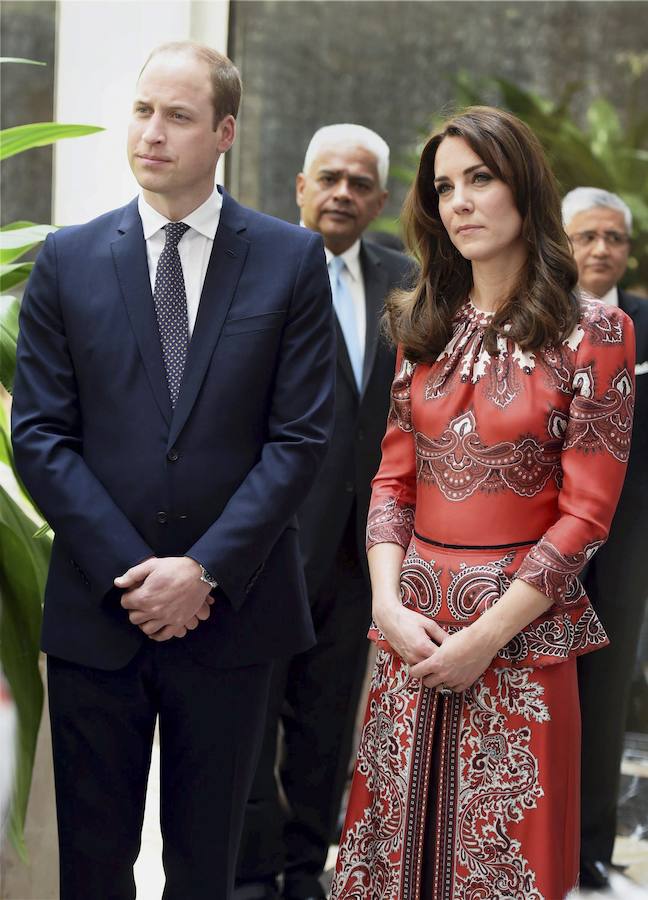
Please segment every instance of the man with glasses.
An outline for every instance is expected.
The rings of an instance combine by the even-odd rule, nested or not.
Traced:
[[[648,300],[621,289],[618,284],[625,273],[629,257],[632,216],[626,204],[617,195],[596,188],[580,187],[568,193],[563,202],[563,219],[578,268],[580,287],[609,305],[619,305],[634,321],[637,346],[636,403],[632,446],[625,484],[608,540],[582,575],[583,584],[610,638],[610,647],[579,658],[579,684],[582,720],[582,777],[581,886],[600,889],[607,886],[616,830],[616,810],[627,703],[648,589],[648,567],[645,561],[645,539],[648,523]]]

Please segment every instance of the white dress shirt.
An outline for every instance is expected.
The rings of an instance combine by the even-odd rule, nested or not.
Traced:
[[[600,298],[602,302],[608,305],[619,307],[618,290],[615,284],[604,296]]]
[[[223,199],[216,186],[210,197],[200,206],[181,220],[190,227],[177,245],[183,271],[187,303],[188,327],[190,337],[195,324],[203,286],[216,232],[219,222]],[[164,226],[170,221],[158,212],[140,195],[138,199],[138,208],[142,223],[146,244],[147,258],[152,292],[154,292],[157,264],[165,243]]]
[[[345,261],[345,267],[342,271],[340,277],[344,280],[353,300],[358,336],[360,344],[364,351],[366,340],[366,309],[364,281],[359,257],[360,251],[360,240],[358,240],[340,256]],[[329,249],[325,248],[327,264],[333,259],[334,255]]]

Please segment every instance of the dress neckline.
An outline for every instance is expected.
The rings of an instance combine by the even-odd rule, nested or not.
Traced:
[[[485,325],[489,324],[495,314],[493,311],[486,311],[481,309],[476,306],[470,297],[468,297],[463,306],[463,310],[468,320],[477,323],[475,324]]]

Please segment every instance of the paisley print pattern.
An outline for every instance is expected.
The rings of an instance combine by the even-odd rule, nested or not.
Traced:
[[[346,900],[396,900],[399,896],[400,874],[398,862],[402,851],[406,816],[406,801],[414,731],[414,722],[420,686],[409,678],[407,667],[397,658],[383,651],[378,651],[358,754],[356,776],[363,786],[368,802],[363,815],[346,833],[347,849],[344,870],[336,875],[331,896]]]
[[[594,393],[594,382],[593,367],[589,366],[585,369],[578,369],[574,377],[574,386],[579,392],[573,399],[570,409],[569,424],[565,434],[564,448],[575,447],[587,453],[608,451],[620,462],[627,462],[629,456],[634,408],[633,397],[633,379],[625,367],[612,380],[609,388],[602,397],[597,398]]]
[[[447,590],[447,602],[448,610],[455,620],[472,620],[477,612],[483,612],[494,604],[509,586],[510,582],[503,570],[513,562],[515,554],[511,552],[501,559],[488,563],[470,566],[462,563],[456,572],[450,571],[452,578]]]
[[[437,616],[441,609],[442,597],[442,589],[438,571],[434,567],[434,560],[426,561],[419,556],[413,543],[412,543],[404,561],[401,573],[400,586],[401,600],[403,604],[431,617]]]
[[[367,528],[367,549],[377,543],[386,542],[396,543],[407,549],[413,531],[414,515],[414,507],[410,504],[399,504],[395,497],[388,497],[380,504],[372,507],[368,517]]]
[[[435,619],[450,634],[468,625],[486,610],[496,603],[514,579],[522,574],[521,564],[530,565],[526,546],[484,559],[483,552],[466,550],[461,553],[426,546],[414,538],[410,544],[402,566],[400,584],[401,602],[409,608]],[[520,632],[498,652],[495,663],[499,667],[550,666],[605,645],[608,641],[603,627],[585,595],[577,575],[587,560],[587,554],[567,564],[571,571],[565,575],[564,567],[557,577],[562,591],[570,590],[570,603],[551,608]],[[394,652],[385,638],[373,624],[368,635],[382,648]],[[575,581],[566,589],[564,579],[573,577]],[[591,558],[596,548],[590,547],[588,553]]]
[[[385,651],[379,651],[372,681],[354,781],[355,800],[363,798],[362,815],[355,816],[350,808],[332,887],[332,900],[456,900],[463,897],[472,900],[552,900],[558,896],[541,876],[525,848],[528,815],[548,802],[543,763],[536,748],[547,744],[552,722],[550,704],[559,699],[561,678],[544,679],[544,670],[526,668],[489,671],[467,693],[444,698],[409,678],[406,665]],[[429,806],[425,786],[432,777],[439,789],[434,806]],[[425,816],[436,823],[425,842]]]
[[[633,415],[634,338],[631,321],[621,311],[584,298],[579,322],[561,346],[524,352],[503,333],[497,337],[497,354],[487,352],[484,339],[491,318],[467,303],[457,312],[450,341],[433,365],[410,365],[399,353],[381,465],[373,486],[367,545],[385,541],[402,546],[401,602],[408,608],[431,618],[450,635],[467,628],[498,602],[517,578],[543,592],[552,605],[501,648],[476,684],[461,694],[441,695],[410,678],[408,668],[375,627],[369,632],[379,649],[332,893],[332,900],[558,900],[577,882],[579,846],[579,724],[575,658],[607,644],[607,637],[578,579],[583,567],[606,538],[624,477]]]
[[[392,383],[391,394],[391,400],[389,416],[389,421],[395,421],[403,431],[412,431],[410,394],[412,378],[416,366],[403,358],[400,369]]]
[[[622,345],[626,337],[624,330],[624,318],[616,314],[614,308],[609,308],[592,296],[582,296],[581,301],[583,329],[587,331],[592,344],[600,346],[605,345]]]
[[[522,377],[531,374],[536,364],[535,355],[509,342],[502,336],[497,337],[497,355],[490,355],[484,345],[484,332],[491,317],[488,313],[478,310],[468,301],[456,314],[452,339],[440,355],[426,383],[425,400],[437,399],[448,395],[455,381],[476,383],[483,379],[485,396],[497,407],[504,408],[515,398],[522,387]]]
[[[489,446],[483,445],[477,432],[475,414],[470,410],[451,421],[438,439],[432,439],[416,431],[417,479],[429,483],[435,483],[447,499],[460,502],[479,490],[490,494],[507,488],[522,496],[532,496],[543,489],[549,478],[555,475],[559,466],[562,443],[560,439],[550,440],[541,445],[531,436],[525,436],[516,441],[508,441]]]
[[[598,541],[587,545],[583,550],[573,554],[564,554],[547,539],[543,538],[530,551],[517,573],[517,577],[534,586],[548,597],[558,606],[566,607],[574,605],[583,599],[585,595],[583,587],[578,577],[586,563],[604,542]]]
[[[544,689],[529,669],[497,671],[497,690],[479,682],[466,696],[466,712],[459,744],[467,749],[462,758],[461,786],[459,792],[457,871],[454,896],[472,898],[499,896],[519,900],[544,900],[536,887],[536,876],[525,857],[521,843],[509,833],[509,824],[521,820],[527,811],[535,808],[545,792],[538,779],[538,762],[531,745],[531,721],[546,726],[551,717],[543,697]],[[512,714],[523,721],[520,727],[511,728],[509,721]]]

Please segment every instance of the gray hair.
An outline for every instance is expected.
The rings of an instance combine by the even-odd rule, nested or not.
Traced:
[[[307,148],[302,171],[306,173],[323,148],[341,145],[353,145],[362,147],[375,156],[380,187],[385,190],[387,183],[390,152],[389,147],[382,137],[372,130],[360,125],[348,123],[341,123],[322,127],[314,133]]]
[[[596,207],[610,208],[622,213],[628,233],[632,231],[632,213],[627,204],[616,194],[594,187],[577,187],[566,194],[562,202],[562,214],[564,227],[567,228],[574,216]]]

